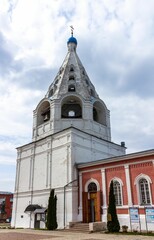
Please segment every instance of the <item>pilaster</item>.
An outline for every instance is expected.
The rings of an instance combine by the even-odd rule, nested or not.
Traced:
[[[132,194],[131,189],[130,178],[129,165],[124,165],[125,170],[126,182],[127,191],[128,201],[128,205],[130,208],[133,204],[132,203]]]

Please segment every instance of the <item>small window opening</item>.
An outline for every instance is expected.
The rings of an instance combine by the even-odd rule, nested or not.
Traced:
[[[86,78],[85,81],[86,83],[89,87],[89,82]]]
[[[74,76],[69,76],[69,80],[75,80]]]
[[[95,94],[93,89],[90,89],[90,92],[91,96],[95,97]]]
[[[72,66],[70,69],[70,72],[74,72],[74,68]]]
[[[59,74],[61,74],[63,72],[64,68],[62,68],[59,70]]]
[[[55,84],[58,84],[58,80],[59,82],[58,78],[55,82]]]
[[[52,88],[49,93],[49,97],[51,97],[52,96],[54,92],[53,88]]]
[[[75,86],[73,85],[69,85],[68,90],[70,92],[75,92]]]

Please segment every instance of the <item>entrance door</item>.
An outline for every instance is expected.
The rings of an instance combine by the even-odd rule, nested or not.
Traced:
[[[34,228],[39,229],[40,227],[40,214],[37,214],[36,212],[35,217]]]
[[[97,193],[90,193],[89,206],[89,222],[93,222],[97,221]]]
[[[101,210],[100,190],[98,193],[97,188],[97,187],[95,183],[93,182],[88,185],[88,192],[83,192],[83,222],[87,223],[90,222],[96,222],[101,220],[101,215],[100,208]]]

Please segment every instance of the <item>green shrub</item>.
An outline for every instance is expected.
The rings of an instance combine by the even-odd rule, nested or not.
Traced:
[[[107,227],[109,232],[119,232],[120,228],[120,226],[117,215],[116,210],[115,198],[113,186],[113,181],[111,181],[110,185],[109,200],[108,210],[107,221]]]
[[[50,196],[48,202],[47,217],[47,219],[46,226],[48,230],[53,230],[57,229],[58,225],[57,224],[57,198],[58,197],[54,196],[54,189],[52,189],[50,193]]]

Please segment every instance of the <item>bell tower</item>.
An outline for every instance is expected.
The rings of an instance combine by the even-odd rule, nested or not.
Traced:
[[[77,46],[77,41],[72,32],[72,36],[68,39],[67,44],[68,51],[63,63],[58,72],[53,82],[49,87],[44,99],[42,99],[34,111],[33,137],[33,141],[35,141],[55,133],[71,127],[75,128],[104,140],[111,141],[110,122],[110,113],[105,104],[99,97],[96,91],[94,86],[90,80],[87,73],[76,52]]]

